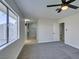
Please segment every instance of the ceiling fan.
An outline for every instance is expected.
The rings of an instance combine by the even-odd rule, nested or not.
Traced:
[[[61,6],[61,7],[56,9],[57,13],[59,13],[63,10],[67,10],[69,8],[75,9],[79,8],[79,7],[74,5],[70,4],[71,3],[77,0],[71,0],[67,1],[65,0],[61,0],[62,3],[60,4],[51,5],[47,5],[47,7],[52,7]]]

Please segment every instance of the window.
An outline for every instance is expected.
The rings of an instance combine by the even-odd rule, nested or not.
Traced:
[[[7,9],[1,2],[0,5],[0,46],[1,46],[7,43],[7,18],[6,20],[7,16]]]
[[[19,17],[18,19],[19,16],[13,11],[11,10],[13,9],[8,8],[4,3],[0,2],[0,47],[14,40],[15,40],[19,39],[19,33],[18,35],[19,29]]]
[[[9,41],[10,41],[18,39],[18,33],[17,29],[18,23],[18,19],[17,15],[15,15],[10,9],[9,12]]]

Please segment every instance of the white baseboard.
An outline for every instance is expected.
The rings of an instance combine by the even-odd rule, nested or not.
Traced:
[[[79,46],[74,45],[69,43],[64,43],[66,44],[78,49],[79,49]]]

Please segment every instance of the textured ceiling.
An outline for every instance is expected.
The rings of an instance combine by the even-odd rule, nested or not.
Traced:
[[[57,7],[55,7],[47,8],[46,5],[53,4],[61,3],[61,0],[15,0],[16,3],[20,9],[23,14],[24,14],[25,18],[30,18],[43,19],[58,19],[72,15],[79,12],[79,9],[75,10],[74,10],[70,8],[68,10],[64,11],[63,11],[60,13],[59,14],[55,11]],[[77,0],[71,4],[75,5],[79,6],[79,0]]]

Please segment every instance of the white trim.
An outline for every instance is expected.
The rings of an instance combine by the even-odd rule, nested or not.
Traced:
[[[1,47],[0,46],[0,51],[7,47],[18,40],[19,39],[15,40],[14,40],[6,44]]]
[[[18,14],[18,26],[17,24],[18,28],[17,26],[18,30],[17,28],[18,32],[17,30],[18,34],[17,32],[18,36],[18,39],[20,39],[20,18]]]

